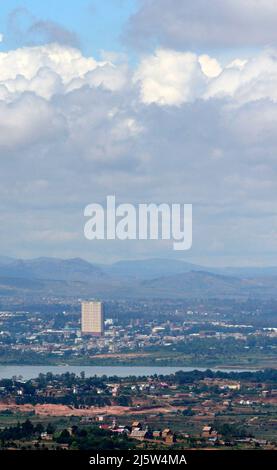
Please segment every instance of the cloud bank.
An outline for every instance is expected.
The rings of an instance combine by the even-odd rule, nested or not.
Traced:
[[[184,1],[176,0],[139,0],[139,9],[130,19],[127,25],[125,33],[125,39],[136,47],[147,48],[158,42],[161,46],[179,49],[202,47],[242,47],[273,46],[277,41],[276,19],[277,11],[277,4],[275,0],[214,0],[210,1],[204,0],[188,0]]]
[[[143,57],[134,70],[125,62],[110,58],[100,61],[84,56],[78,49],[54,43],[42,46],[28,47],[0,53],[0,157],[1,163],[0,186],[1,224],[0,239],[4,252],[21,256],[48,254],[63,256],[81,255],[93,259],[108,261],[114,257],[115,249],[118,257],[151,256],[170,256],[171,248],[163,243],[138,243],[105,245],[101,259],[102,246],[88,243],[83,238],[83,209],[89,202],[103,202],[108,194],[115,194],[118,202],[169,202],[192,203],[194,207],[194,228],[193,251],[187,255],[194,259],[218,264],[231,263],[240,258],[241,265],[254,259],[273,262],[277,246],[277,218],[275,204],[277,193],[276,129],[277,121],[277,54],[274,48],[266,49],[250,58],[238,57],[224,67],[215,57],[161,47]]]

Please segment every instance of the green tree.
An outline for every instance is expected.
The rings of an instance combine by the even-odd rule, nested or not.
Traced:
[[[27,419],[22,425],[22,432],[23,436],[29,437],[30,436],[34,433],[34,427],[31,421]]]
[[[56,428],[55,427],[52,423],[48,423],[46,430],[47,434],[51,434],[50,435],[54,434]]]

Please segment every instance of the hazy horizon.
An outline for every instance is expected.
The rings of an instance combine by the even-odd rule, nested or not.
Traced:
[[[54,256],[46,256],[22,257],[13,257],[0,255],[0,264],[1,262],[1,258],[9,258],[15,261],[30,261],[42,259],[49,259],[66,261],[69,260],[78,260],[78,259],[100,266],[109,266],[114,264],[123,262],[124,263],[141,262],[141,263],[150,261],[153,262],[171,262],[184,263],[189,265],[202,267],[205,268],[247,268],[254,268],[258,269],[269,268],[273,268],[277,267],[277,263],[275,264],[268,264],[264,265],[250,264],[246,265],[238,264],[231,265],[217,264],[207,264],[191,260],[181,259],[176,257],[174,258],[161,258],[163,257],[156,258],[152,257],[144,258],[122,258],[118,259],[108,262],[98,262],[93,259],[87,258],[80,256],[64,257]]]

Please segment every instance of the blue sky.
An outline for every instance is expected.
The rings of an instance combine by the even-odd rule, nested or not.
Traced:
[[[140,0],[58,0],[49,0],[45,2],[38,0],[7,0],[1,5],[0,16],[0,31],[4,36],[4,40],[0,45],[0,50],[4,51],[25,45],[29,45],[26,38],[16,38],[11,26],[11,16],[16,12],[21,10],[19,23],[25,28],[32,21],[52,21],[64,28],[76,34],[79,42],[78,46],[86,56],[91,55],[97,59],[101,58],[101,51],[127,52],[130,64],[135,64],[138,60],[137,51],[141,52],[140,48],[133,47],[132,40],[128,44],[129,37],[123,38],[126,27],[131,16],[138,12],[141,5]],[[199,54],[207,53],[216,57],[225,65],[238,55],[248,57],[257,51],[256,45],[239,45],[239,47],[227,47],[206,45],[202,43],[191,46],[184,45],[181,49],[190,50]],[[146,36],[146,51],[159,45],[159,40],[155,37],[151,37],[148,30]]]
[[[113,51],[122,51],[124,47],[120,38],[122,31],[124,25],[131,14],[136,11],[137,5],[136,0],[59,0],[50,0],[43,2],[40,0],[24,0],[24,2],[13,0],[6,0],[1,2],[0,17],[0,31],[5,35],[5,40],[1,45],[1,50],[7,50],[17,46],[16,42],[9,29],[9,17],[16,9],[23,9],[27,10],[29,14],[40,20],[47,21],[53,21],[70,30],[76,33],[80,40],[81,49],[85,55],[92,55],[98,59],[100,50]]]

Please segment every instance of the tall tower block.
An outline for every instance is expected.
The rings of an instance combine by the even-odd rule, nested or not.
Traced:
[[[104,333],[104,307],[102,302],[98,301],[87,301],[82,303],[81,310],[82,308],[81,317],[81,330],[83,335],[102,336]]]

